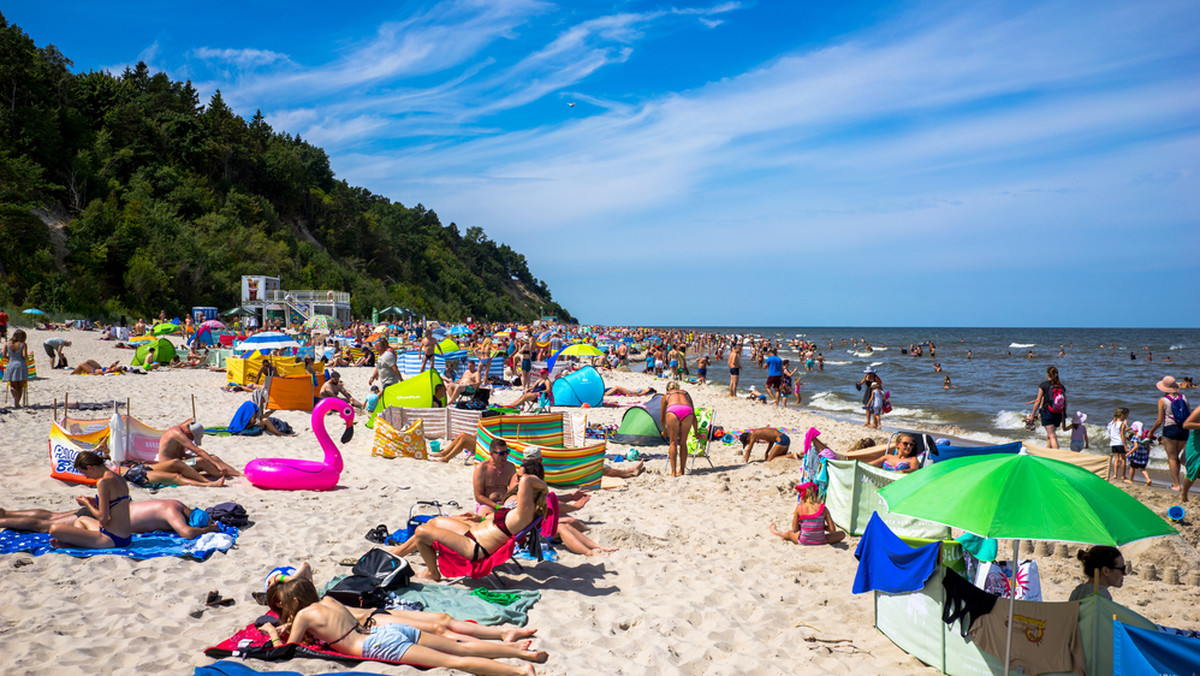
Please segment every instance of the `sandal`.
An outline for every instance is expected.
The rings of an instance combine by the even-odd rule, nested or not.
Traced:
[[[390,533],[386,525],[381,524],[367,532],[365,537],[368,541],[382,545]]]
[[[218,590],[208,592],[204,604],[207,607],[229,606],[235,604],[235,599],[229,598],[222,598]]]
[[[339,561],[339,565],[346,566],[352,566],[357,565],[358,559],[348,557]]]

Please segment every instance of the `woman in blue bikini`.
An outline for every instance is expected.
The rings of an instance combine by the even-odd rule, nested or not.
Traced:
[[[90,479],[98,480],[96,501],[85,500],[85,505],[93,516],[79,516],[72,525],[54,525],[49,528],[52,546],[66,546],[80,548],[124,548],[130,546],[132,531],[130,512],[130,497],[126,480],[109,469],[100,455],[86,450],[77,456],[74,463],[76,469]]]
[[[867,463],[886,470],[904,473],[911,473],[920,467],[919,458],[915,457],[915,443],[912,437],[906,434],[901,434],[897,439],[895,445],[889,448],[885,454]]]

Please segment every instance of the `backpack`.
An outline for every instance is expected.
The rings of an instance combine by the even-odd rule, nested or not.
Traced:
[[[1174,420],[1176,425],[1182,426],[1191,413],[1189,404],[1183,395],[1176,395],[1176,398],[1172,400],[1168,397],[1170,404],[1170,411],[1171,415]]]
[[[363,555],[353,567],[351,575],[342,579],[327,591],[327,595],[347,606],[360,608],[375,607],[382,607],[388,604],[390,590],[406,587],[413,574],[412,568],[405,559],[398,557],[383,549],[373,548]]]
[[[1045,404],[1047,410],[1056,413],[1063,413],[1066,408],[1065,389],[1060,385],[1051,385],[1049,399]]]

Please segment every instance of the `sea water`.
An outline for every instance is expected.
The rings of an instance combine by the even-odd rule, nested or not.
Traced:
[[[1048,366],[1056,366],[1067,392],[1068,413],[1084,412],[1092,452],[1107,452],[1109,444],[1105,428],[1117,406],[1130,408],[1129,422],[1141,420],[1147,429],[1156,421],[1156,402],[1162,395],[1154,385],[1165,376],[1200,378],[1200,329],[927,328],[708,327],[696,330],[768,338],[783,343],[779,355],[798,368],[803,408],[834,417],[863,421],[862,394],[854,388],[868,365],[876,370],[890,396],[893,412],[882,417],[885,427],[904,429],[934,429],[986,443],[1001,443],[1019,440],[1045,444],[1043,428],[1027,432],[1023,423]],[[810,340],[825,357],[825,371],[805,371],[803,359],[789,343],[794,340]],[[738,389],[743,396],[752,385],[765,394],[765,371],[757,367],[745,352]],[[728,387],[728,369],[724,358],[710,365],[707,378],[717,386]],[[938,351],[933,358],[927,345],[921,358],[905,354],[910,344],[931,342]],[[1152,467],[1165,466],[1161,445],[1152,446]],[[1193,406],[1200,405],[1199,390],[1184,390]],[[1061,448],[1069,447],[1070,432],[1058,433]],[[944,376],[950,376],[952,389],[943,389]],[[935,372],[934,363],[940,363],[942,372]],[[857,350],[850,340],[860,338]],[[864,350],[864,341],[874,349]]]

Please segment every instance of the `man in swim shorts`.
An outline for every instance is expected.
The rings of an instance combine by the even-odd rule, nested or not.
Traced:
[[[742,343],[739,341],[734,343],[728,357],[728,364],[730,376],[730,381],[729,396],[736,396],[737,384],[739,380],[742,350]]]
[[[211,521],[205,526],[190,526],[189,517],[192,510],[179,500],[147,500],[129,503],[130,520],[132,533],[173,532],[190,540],[205,533],[218,530],[217,525]],[[83,506],[80,510],[56,512],[41,509],[19,510],[0,510],[0,527],[29,532],[48,532],[50,527],[55,524],[70,525],[80,516],[92,516],[84,502],[96,505],[95,498],[76,497],[76,502]]]
[[[484,517],[494,512],[516,479],[516,468],[508,459],[509,449],[504,439],[494,438],[489,449],[488,461],[476,464],[473,474],[473,485],[476,503],[476,513]]]
[[[766,387],[771,397],[771,404],[777,404],[781,395],[780,387],[783,373],[782,368],[782,359],[778,356],[776,348],[772,347],[769,351],[769,355],[765,360],[765,365],[767,373]]]
[[[203,426],[189,418],[184,423],[168,428],[160,439],[157,462],[164,462],[172,460],[183,460],[200,472],[216,477],[238,477],[243,475],[218,457],[205,452],[200,446],[205,430]]]
[[[764,455],[764,461],[770,461],[779,457],[788,456],[799,459],[797,455],[790,454],[790,437],[778,429],[770,426],[742,432],[738,438],[743,445],[744,462],[748,462],[753,448],[759,441],[764,441],[767,445]]]

